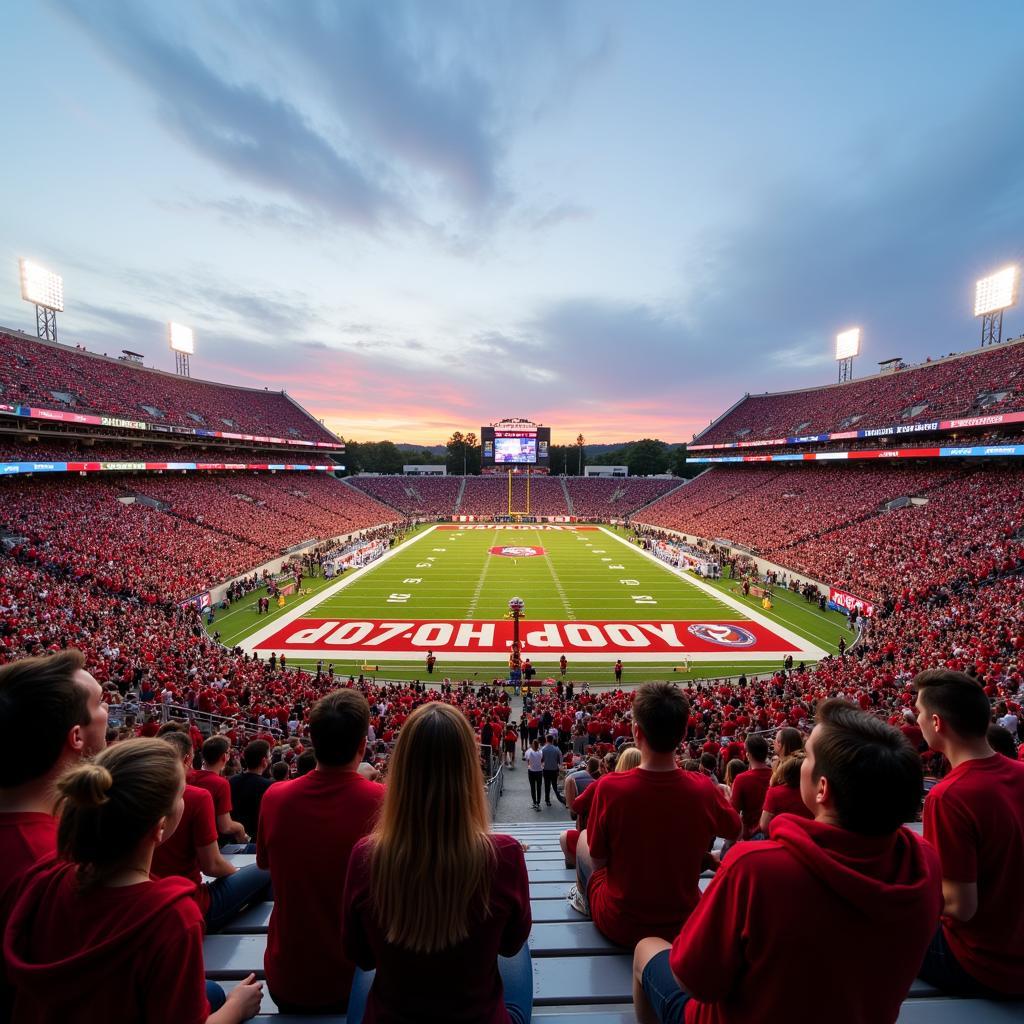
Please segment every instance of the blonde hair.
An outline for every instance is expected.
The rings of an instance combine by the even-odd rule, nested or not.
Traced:
[[[130,739],[107,748],[92,759],[81,762],[61,776],[57,783],[60,817],[57,846],[62,857],[78,865],[78,880],[84,885],[99,884],[119,867],[122,861],[132,853],[144,835],[164,817],[172,813],[183,778],[183,767],[179,756],[169,743],[160,739]]]
[[[770,781],[770,785],[785,785],[796,789],[800,783],[800,772],[802,763],[806,756],[805,750],[800,750],[786,757],[782,758],[773,770]]]
[[[615,770],[617,772],[624,772],[639,767],[642,759],[641,751],[635,747],[630,746],[622,748],[619,752]]]
[[[388,942],[414,952],[431,953],[450,948],[468,937],[471,912],[481,905],[487,915],[491,877],[496,863],[477,741],[469,722],[458,709],[435,701],[413,711],[400,732],[388,770],[388,785],[377,825],[371,837],[371,895]]]

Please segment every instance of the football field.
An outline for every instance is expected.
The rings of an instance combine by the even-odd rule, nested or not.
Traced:
[[[441,524],[420,529],[372,564],[331,581],[315,580],[312,595],[288,598],[287,606],[261,618],[254,614],[255,594],[239,603],[215,622],[223,642],[266,657],[286,653],[290,664],[334,663],[337,673],[368,672],[390,678],[424,678],[428,651],[437,658],[433,678],[488,678],[504,675],[514,627],[508,615],[509,598],[521,597],[526,605],[520,632],[523,654],[537,666],[539,678],[557,674],[558,659],[564,654],[569,662],[568,678],[611,681],[614,661],[622,659],[626,683],[653,678],[697,678],[764,671],[778,667],[786,654],[810,663],[833,651],[845,629],[843,616],[820,612],[793,595],[779,594],[772,611],[763,611],[758,601],[743,596],[731,581],[707,581],[667,566],[642,550],[625,534],[600,526]]]

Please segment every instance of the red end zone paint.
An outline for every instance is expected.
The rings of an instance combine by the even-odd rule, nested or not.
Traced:
[[[537,524],[531,523],[519,525],[513,524],[476,524],[470,523],[462,524],[449,523],[445,524],[438,524],[433,528],[437,531],[469,531],[492,530],[511,530],[515,531],[530,530],[544,530],[568,532],[595,532],[598,528],[594,526],[563,524]]]
[[[492,555],[511,558],[544,556],[546,553],[544,547],[519,545],[521,546],[498,546],[489,548],[489,553]]]
[[[741,622],[672,621],[604,622],[530,622],[520,626],[524,652],[603,653],[670,654],[798,653],[800,649],[757,622],[745,620]],[[303,651],[369,654],[376,652],[454,654],[507,655],[512,639],[512,622],[508,620],[467,621],[463,620],[349,620],[300,618],[254,646],[256,650],[299,654]]]

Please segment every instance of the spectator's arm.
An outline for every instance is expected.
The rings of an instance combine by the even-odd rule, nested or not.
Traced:
[[[978,887],[976,882],[967,883],[953,881],[943,877],[942,884],[944,905],[943,914],[961,922],[968,922],[974,918],[978,909]]]
[[[225,859],[221,853],[216,842],[197,848],[197,857],[203,874],[215,878],[227,877],[235,873],[237,868]]]
[[[727,840],[738,839],[742,832],[742,822],[740,816],[726,800],[718,785],[712,784],[708,786],[713,794],[714,803],[713,812],[717,836]]]
[[[575,777],[568,777],[565,782],[564,791],[564,795],[566,803],[566,807],[569,813],[573,814],[575,800],[577,795]]]
[[[760,829],[767,837],[770,822],[775,816],[774,814],[767,811],[762,811],[762,813],[759,824]]]
[[[220,813],[216,819],[217,828],[219,834],[233,836],[237,842],[246,843],[249,838],[243,824],[232,819],[230,813]]]

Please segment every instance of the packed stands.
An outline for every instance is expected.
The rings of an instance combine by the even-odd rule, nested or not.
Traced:
[[[509,510],[508,480],[504,475],[467,477],[465,489],[458,510],[459,514],[478,516],[507,515]],[[569,514],[560,478],[538,475],[530,477],[530,514],[545,516],[565,516]],[[512,509],[522,511],[526,509],[526,477],[517,475],[512,477]]]
[[[285,393],[212,383],[149,369],[68,346],[32,339],[20,334],[0,333],[0,401],[36,407],[104,415],[182,427],[316,441],[331,442],[338,440]]]
[[[304,448],[298,446],[283,448],[265,448],[257,446],[157,444],[153,443],[107,442],[83,445],[69,439],[42,437],[37,444],[14,441],[0,436],[0,462],[51,461],[75,462],[84,461],[185,462],[295,463],[330,465],[333,461],[324,449]]]
[[[454,513],[463,478],[452,476],[360,476],[351,478],[350,483],[374,498],[411,517],[447,516]]]
[[[695,443],[705,444],[768,439],[973,416],[1024,410],[1024,342],[1018,340],[898,371],[841,384],[799,391],[745,396],[735,407],[694,438]]]
[[[678,479],[632,478],[566,477],[565,481],[573,507],[574,514],[583,518],[606,519],[625,518],[644,505],[675,489],[681,483]]]

